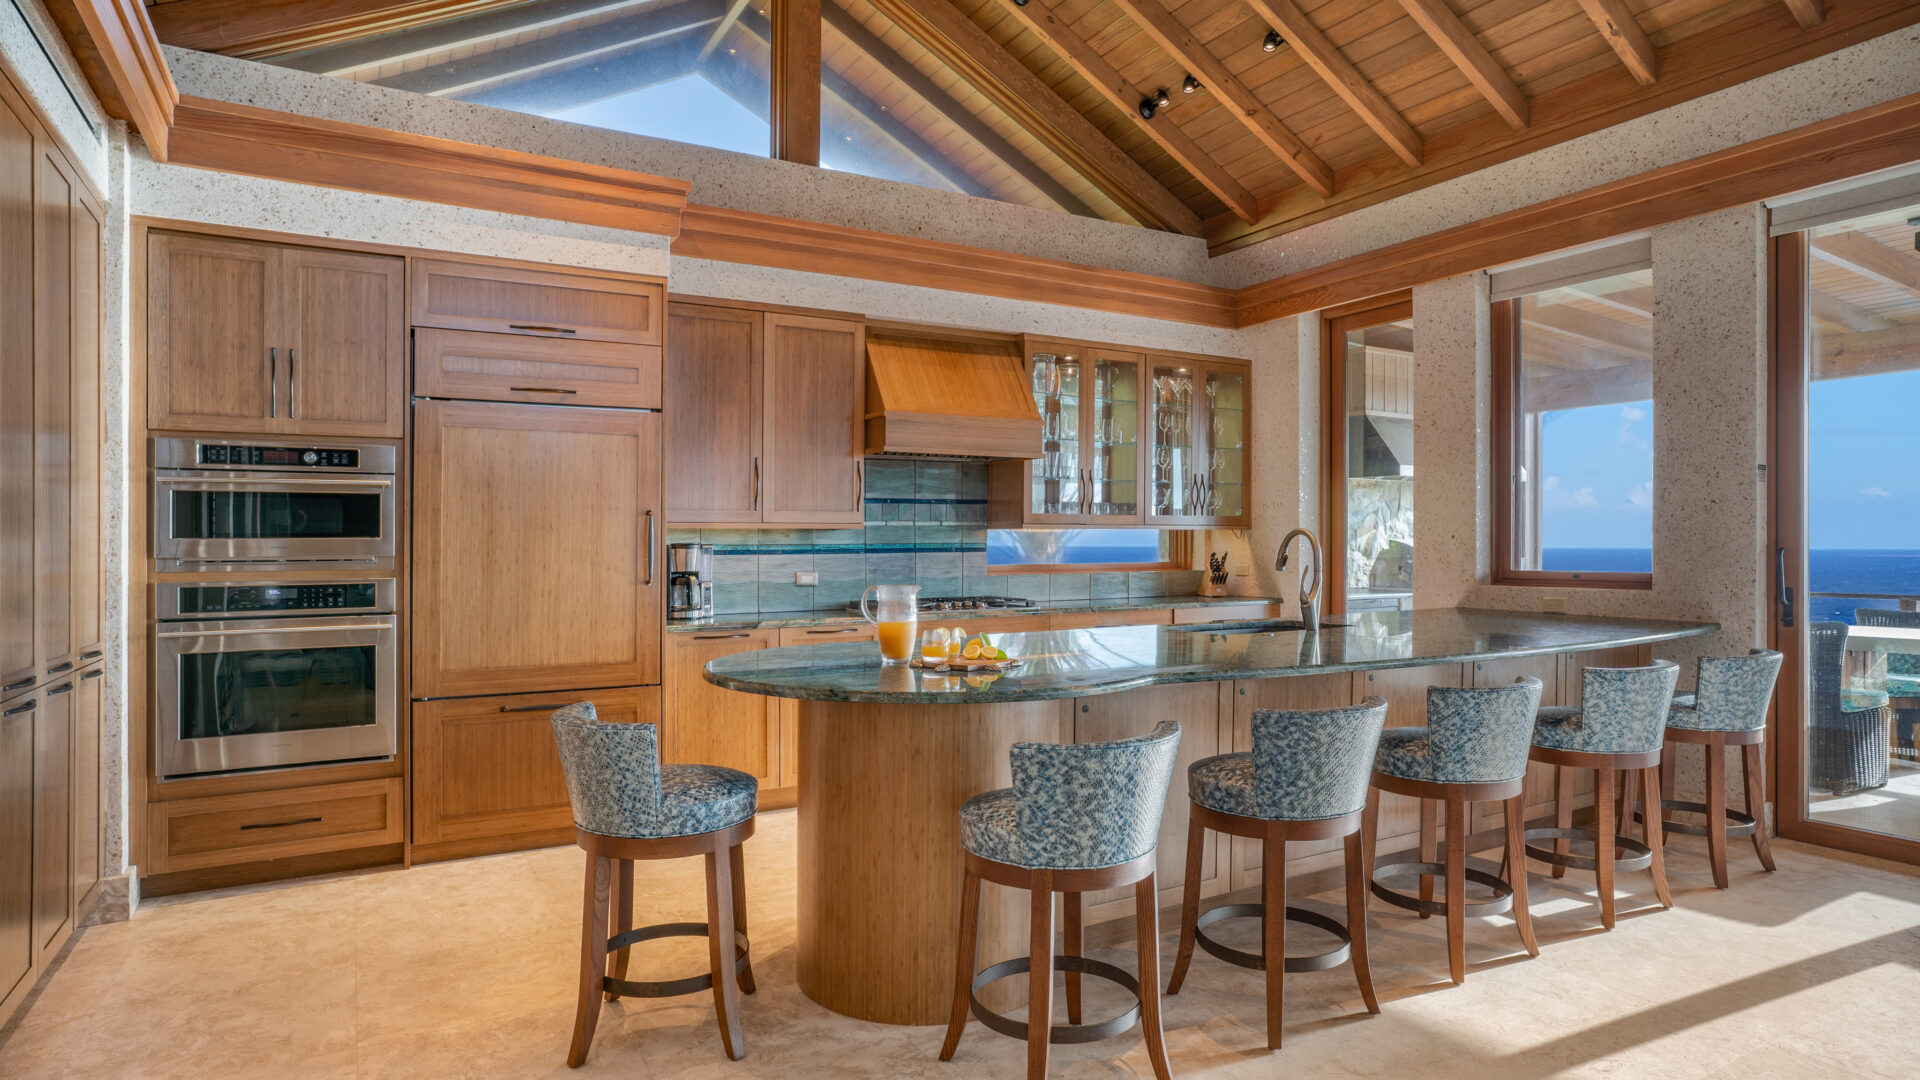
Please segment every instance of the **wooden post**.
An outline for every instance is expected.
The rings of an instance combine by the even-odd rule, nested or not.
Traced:
[[[773,0],[773,25],[770,116],[771,153],[774,158],[815,166],[819,164],[820,119],[821,17],[820,0]]]

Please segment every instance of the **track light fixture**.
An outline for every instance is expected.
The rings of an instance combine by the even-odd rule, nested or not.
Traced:
[[[1201,89],[1202,85],[1195,76],[1188,74],[1183,81],[1182,86],[1182,90],[1184,94],[1192,94]]]
[[[1270,29],[1263,40],[1262,45],[1263,51],[1270,53],[1277,51],[1282,45],[1286,44],[1285,38],[1276,30]]]
[[[1170,96],[1166,88],[1162,88],[1142,99],[1138,107],[1139,114],[1146,120],[1152,120],[1159,108],[1165,107],[1170,104]]]
[[[1023,7],[1027,6],[1030,0],[1014,0],[1015,6]]]

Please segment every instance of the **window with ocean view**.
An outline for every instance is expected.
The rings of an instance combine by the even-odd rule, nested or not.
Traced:
[[[1528,293],[1496,305],[1496,370],[1505,382],[1499,395],[1508,450],[1507,524],[1505,570],[1546,582],[1643,583],[1652,572],[1653,441],[1652,364],[1652,271],[1641,269]]]
[[[1027,529],[1023,530],[989,530],[987,545],[988,566],[1119,566],[1145,569],[1169,563],[1173,557],[1173,531],[1152,529]]]

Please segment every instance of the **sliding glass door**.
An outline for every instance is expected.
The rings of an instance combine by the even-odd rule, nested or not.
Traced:
[[[1920,218],[1920,205],[1821,226],[1777,238],[1773,252],[1775,372],[1775,641],[1789,657],[1780,688],[1779,815],[1783,835],[1920,863],[1920,536]]]

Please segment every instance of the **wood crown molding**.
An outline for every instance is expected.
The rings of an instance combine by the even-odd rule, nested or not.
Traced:
[[[155,30],[139,0],[46,0],[48,10],[97,97],[110,116],[126,121],[143,136],[156,160],[168,160],[169,132],[180,96],[163,57]]]
[[[1920,160],[1920,94],[1916,94],[1566,196],[1248,287],[1238,291],[1239,326],[1249,326],[1615,236],[1749,204],[1804,189]]]
[[[1219,327],[1235,326],[1235,302],[1232,290],[1146,274],[1095,267],[932,240],[689,203],[672,246],[673,255],[919,286]]]
[[[627,170],[187,96],[176,109],[170,160],[175,164],[425,201],[670,236],[677,235],[690,186],[687,181]]]

